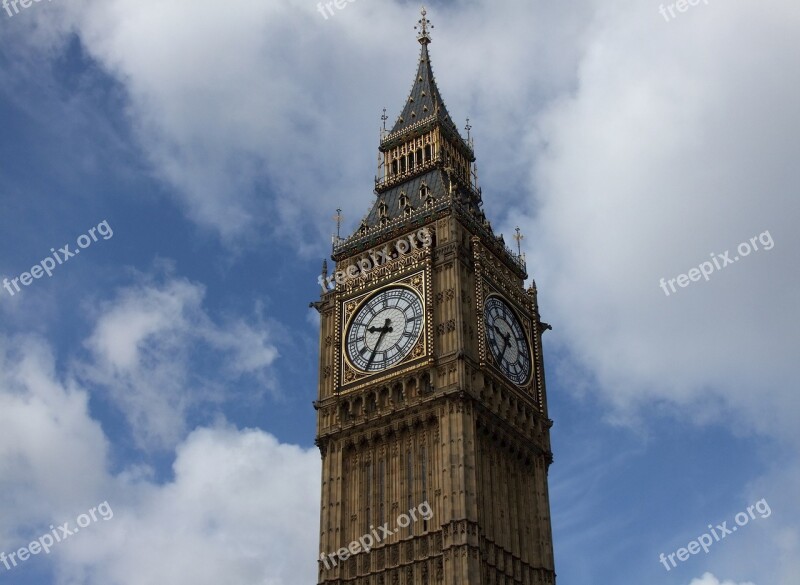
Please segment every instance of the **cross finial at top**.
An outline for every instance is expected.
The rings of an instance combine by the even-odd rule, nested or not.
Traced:
[[[515,230],[515,235],[512,237],[516,240],[518,249],[518,256],[522,256],[521,247],[521,242],[525,237],[526,236],[522,235],[520,227],[516,227]]]
[[[434,27],[426,17],[427,13],[424,5],[421,10],[421,18],[418,22],[418,26],[415,26],[415,30],[419,30],[418,39],[421,44],[429,44],[431,40],[430,34],[428,28],[433,29]]]
[[[336,246],[340,244],[343,240],[341,237],[341,226],[343,217],[341,213],[342,209],[337,207],[336,214],[333,218],[337,223],[337,230],[336,234],[331,236],[332,252],[335,252]],[[322,269],[325,270],[325,268]]]

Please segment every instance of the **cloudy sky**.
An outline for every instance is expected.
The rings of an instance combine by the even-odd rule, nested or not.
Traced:
[[[414,31],[419,5],[385,0],[354,0],[324,17],[313,0],[51,0],[0,9],[0,277],[10,281],[0,292],[0,551],[9,554],[105,502],[107,513],[45,552],[0,569],[0,582],[18,585],[295,585],[314,582],[318,552],[319,455],[313,444],[318,330],[308,303],[320,295],[316,280],[340,206],[349,233],[371,205],[382,109],[397,117],[413,79],[419,50]],[[700,0],[696,5],[645,0],[455,0],[427,6],[435,27],[431,53],[439,87],[455,120],[471,119],[487,215],[508,240],[518,224],[545,320],[555,327],[544,339],[555,461],[549,476],[559,585],[796,585],[800,567],[800,396],[798,392],[800,205],[800,4],[793,0]],[[674,554],[724,523],[738,529],[696,554]],[[48,272],[11,282],[47,259]]]

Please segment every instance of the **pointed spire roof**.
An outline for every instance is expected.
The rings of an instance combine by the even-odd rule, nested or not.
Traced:
[[[421,47],[418,67],[409,96],[402,111],[389,135],[394,135],[425,119],[435,116],[445,123],[456,128],[448,112],[436,83],[430,60],[428,47],[431,42],[429,27],[434,28],[426,17],[427,11],[423,8],[421,18],[417,27],[419,31],[418,37]]]
[[[386,109],[381,119],[384,123],[379,148],[379,176],[375,177],[375,200],[372,207],[353,234],[335,244],[332,257],[336,262],[367,250],[408,232],[412,228],[423,226],[438,218],[454,214],[489,246],[521,278],[526,278],[524,263],[495,235],[482,209],[481,191],[477,184],[477,168],[472,166],[475,158],[469,134],[471,127],[467,121],[467,140],[462,137],[447,110],[436,83],[429,57],[430,26],[424,7],[418,26],[418,40],[421,46],[419,63],[410,94],[397,121],[390,132],[385,131]],[[416,140],[422,138],[428,141],[426,149],[420,149]]]

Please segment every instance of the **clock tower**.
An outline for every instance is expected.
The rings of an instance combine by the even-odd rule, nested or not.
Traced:
[[[449,115],[434,78],[429,53],[431,27],[424,10],[419,25],[420,59],[410,93],[392,129],[382,131],[374,203],[353,234],[334,243],[335,270],[329,275],[323,263],[321,299],[313,304],[321,316],[317,441],[322,457],[319,585],[554,585],[555,577],[547,477],[551,457],[541,335],[549,326],[540,320],[535,283],[525,289],[527,275],[524,257],[509,250],[483,213],[472,141],[463,137]]]

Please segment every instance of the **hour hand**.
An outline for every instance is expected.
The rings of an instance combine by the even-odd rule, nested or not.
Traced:
[[[383,327],[378,328],[374,326],[368,327],[367,331],[371,333],[379,332],[383,333],[387,332],[391,332],[394,330],[391,326],[391,321],[388,317],[385,322]]]
[[[511,344],[511,333],[507,333],[503,336],[505,343],[504,348],[502,354],[503,352],[503,356],[505,356],[505,353],[508,348]]]

